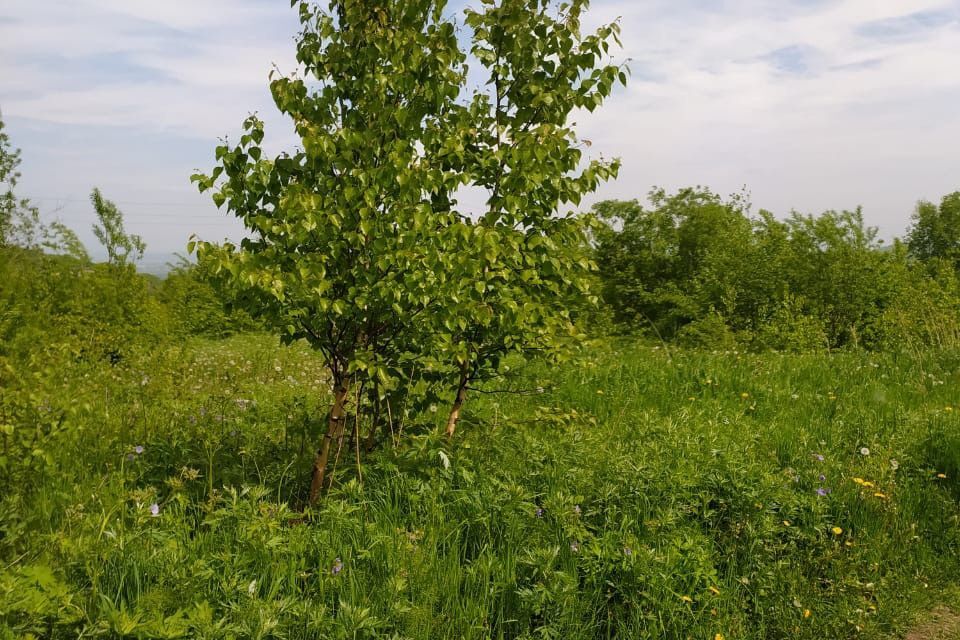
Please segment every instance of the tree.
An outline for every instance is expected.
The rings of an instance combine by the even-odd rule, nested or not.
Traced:
[[[751,317],[757,305],[746,286],[757,267],[755,257],[759,250],[753,236],[752,222],[748,215],[749,206],[744,195],[735,195],[727,200],[703,187],[683,188],[672,195],[656,187],[648,196],[651,206],[647,210],[637,202],[603,201],[594,206],[594,211],[605,224],[596,235],[596,254],[604,286],[604,297],[621,323],[645,329],[650,328],[661,338],[674,337],[685,325],[718,312],[728,319]]]
[[[804,312],[820,319],[825,325],[830,347],[859,346],[870,318],[878,313],[888,295],[882,274],[888,269],[888,255],[880,251],[882,241],[877,239],[877,228],[865,225],[862,209],[853,210],[829,211],[819,215],[805,215],[794,212],[785,222],[789,238],[787,252],[782,264],[790,291],[802,297]]]
[[[555,12],[549,0],[484,0],[481,11],[466,10],[466,25],[472,29],[472,54],[479,60],[490,80],[475,94],[469,111],[474,124],[466,162],[472,184],[488,192],[487,209],[475,223],[462,225],[456,272],[468,275],[455,285],[442,334],[445,351],[452,356],[458,382],[445,433],[453,437],[470,384],[495,375],[505,354],[515,352],[560,356],[576,333],[569,310],[563,303],[590,296],[588,275],[597,267],[585,255],[588,218],[560,214],[561,206],[579,204],[584,195],[595,191],[600,182],[616,176],[620,162],[599,160],[584,163],[583,150],[590,143],[579,140],[570,119],[575,109],[595,110],[610,95],[616,83],[627,83],[625,67],[603,63],[613,42],[619,44],[617,23],[601,27],[594,34],[582,35],[580,25],[589,0],[575,0],[560,5]]]
[[[793,213],[782,222],[765,210],[754,216],[744,195],[736,195],[726,200],[699,186],[670,194],[655,188],[649,196],[651,206],[645,209],[637,202],[606,201],[596,204],[594,211],[605,224],[595,235],[596,253],[605,297],[623,326],[631,329],[652,327],[661,339],[678,338],[699,346],[721,346],[734,338],[757,346],[778,348],[862,346],[877,339],[876,322],[903,280],[897,254],[884,250],[875,228],[866,225],[861,209],[810,215]]]
[[[29,248],[37,248],[42,244],[42,227],[39,210],[26,199],[21,199],[14,194],[21,175],[18,169],[21,162],[21,151],[12,147],[8,134],[4,131],[5,125],[0,117],[0,183],[6,186],[0,197],[0,247],[13,245]]]
[[[593,163],[571,178],[582,157],[565,119],[574,107],[596,107],[620,72],[588,73],[604,46],[598,39],[575,40],[583,0],[572,3],[561,20],[542,16],[549,3],[543,0],[484,1],[484,12],[467,12],[476,54],[492,76],[495,102],[481,91],[468,96],[466,58],[443,0],[332,0],[326,9],[306,1],[296,2],[302,26],[297,53],[305,75],[271,78],[271,90],[279,110],[293,120],[303,148],[268,159],[262,155],[263,122],[251,115],[238,145],[217,147],[218,165],[211,174],[192,176],[202,191],[214,189],[213,200],[243,220],[251,236],[238,244],[194,241],[191,248],[233,297],[291,341],[304,339],[322,354],[331,377],[332,404],[313,468],[309,501],[316,502],[325,484],[331,449],[342,447],[349,407],[405,395],[417,384],[438,385],[453,362],[460,380],[456,406],[462,406],[467,378],[534,333],[543,335],[564,314],[544,313],[547,293],[575,280],[568,272],[572,264],[590,267],[566,249],[580,233],[581,222],[552,216],[559,203],[572,201],[614,170],[606,163]],[[478,222],[457,210],[456,191],[471,184],[490,189],[489,210]],[[351,437],[360,447],[359,414]],[[374,416],[368,442],[377,427]]]
[[[141,259],[145,250],[146,246],[141,237],[137,235],[127,234],[124,228],[123,215],[114,203],[105,199],[98,188],[94,188],[90,197],[100,224],[93,226],[93,233],[107,251],[109,264],[120,267],[124,266]]]
[[[0,116],[0,183],[5,187],[0,196],[0,248],[12,246],[35,250],[46,248],[55,252],[64,253],[84,261],[89,259],[81,242],[74,232],[59,221],[46,225],[42,223],[39,209],[27,199],[18,197],[14,192],[20,178],[21,151],[12,147],[8,134],[4,131],[5,125]]]
[[[908,231],[907,242],[910,253],[920,260],[947,259],[960,269],[960,190],[943,197],[939,206],[928,201],[921,201],[912,216],[912,225]]]
[[[342,441],[351,389],[377,386],[384,393],[404,379],[404,356],[418,328],[417,320],[439,304],[438,281],[447,270],[438,266],[443,253],[438,232],[455,221],[450,194],[464,182],[457,158],[464,153],[462,140],[454,134],[469,125],[456,101],[466,73],[453,25],[442,18],[444,3],[431,0],[347,0],[330,3],[329,12],[306,1],[298,3],[302,26],[297,55],[306,77],[273,77],[270,87],[279,110],[293,119],[303,147],[270,160],[262,157],[263,123],[255,117],[248,119],[239,146],[217,148],[218,166],[211,176],[194,175],[202,190],[218,187],[213,199],[242,219],[252,235],[239,245],[196,243],[199,259],[210,264],[248,309],[282,332],[286,341],[304,339],[322,354],[330,373],[333,399],[327,430],[314,462],[309,501],[315,502],[323,489],[332,443]]]

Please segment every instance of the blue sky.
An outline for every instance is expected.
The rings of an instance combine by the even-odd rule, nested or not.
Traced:
[[[887,237],[902,234],[916,201],[960,189],[960,0],[594,0],[589,19],[593,25],[621,18],[625,48],[617,57],[632,59],[633,81],[599,112],[577,116],[582,136],[592,141],[592,152],[624,159],[621,179],[602,188],[597,197],[642,198],[653,184],[673,188],[700,183],[726,194],[748,187],[755,205],[781,213],[864,206],[867,219]],[[0,106],[15,144],[23,149],[21,194],[33,197],[48,217],[59,217],[80,232],[92,248],[96,243],[88,232],[93,216],[86,195],[97,185],[126,212],[128,229],[144,236],[153,255],[182,251],[191,232],[209,239],[239,236],[242,230],[193,189],[187,178],[196,169],[210,169],[219,136],[236,135],[246,114],[256,110],[267,120],[269,145],[276,151],[294,145],[289,126],[275,114],[266,85],[272,64],[292,72],[297,19],[287,0],[6,0],[0,10]]]

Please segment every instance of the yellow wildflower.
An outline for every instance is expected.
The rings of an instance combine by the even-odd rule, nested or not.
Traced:
[[[720,590],[715,586],[711,586],[707,589],[713,594],[719,596],[720,594]]]
[[[944,473],[937,473],[936,477],[939,479],[946,479],[947,477],[948,476]]]
[[[887,495],[881,492],[875,492],[873,495],[878,498],[883,499],[887,499]]]
[[[803,611],[803,615],[804,619],[806,619],[810,618],[812,614],[810,609],[806,609]]]
[[[686,603],[692,603],[693,601],[691,597],[687,595],[680,596],[680,600]]]
[[[725,640],[723,634],[719,633],[715,634],[714,640]]]
[[[788,527],[791,526],[791,522],[788,520],[783,520],[783,524]]]
[[[838,536],[842,534],[843,533],[843,529],[842,528],[838,526],[834,526],[831,530],[833,534]]]
[[[750,396],[750,394],[746,392],[742,392],[744,393],[741,393],[741,398],[744,400],[748,399]]]

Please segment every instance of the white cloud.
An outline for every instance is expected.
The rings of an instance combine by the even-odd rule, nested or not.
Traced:
[[[636,197],[638,185],[662,184],[671,188],[699,182],[729,193],[747,184],[757,204],[783,213],[792,208],[812,211],[865,204],[868,220],[890,235],[901,233],[917,198],[933,198],[960,187],[960,162],[954,150],[960,122],[960,79],[952,70],[960,68],[960,4],[939,1],[891,2],[847,0],[838,2],[798,3],[730,2],[710,11],[683,11],[671,17],[665,2],[602,4],[594,20],[609,20],[621,14],[625,53],[640,72],[629,88],[597,113],[582,117],[584,133],[599,147],[625,160],[620,182],[607,188],[604,196]],[[920,20],[916,38],[880,38],[863,35],[863,24],[931,10],[948,18],[932,25]],[[788,49],[782,60],[771,54]]]
[[[48,0],[42,4],[28,0],[14,0],[8,9],[14,20],[0,23],[0,65],[5,88],[0,96],[6,114],[67,124],[137,126],[176,131],[181,134],[211,137],[235,130],[248,112],[272,108],[267,83],[268,75],[274,64],[287,71],[297,68],[292,38],[299,24],[289,5],[243,0],[166,1]],[[80,67],[83,80],[78,83],[68,70]],[[115,81],[120,70],[125,81]]]
[[[960,158],[954,150],[960,127],[960,3],[956,0],[650,0],[594,0],[588,22],[594,25],[622,16],[624,52],[635,72],[630,85],[596,113],[579,115],[583,135],[593,141],[593,149],[625,160],[621,180],[604,188],[600,197],[637,197],[654,184],[675,187],[699,183],[729,193],[747,184],[757,204],[784,213],[792,207],[808,211],[865,204],[868,221],[881,226],[886,235],[901,234],[916,198],[934,198],[960,187]],[[193,195],[187,182],[163,183],[209,163],[216,137],[236,131],[247,113],[256,109],[266,117],[276,145],[290,145],[289,129],[275,113],[267,88],[267,74],[275,62],[286,72],[295,67],[292,39],[299,25],[288,3],[257,0],[6,0],[0,22],[0,104],[6,117],[42,127],[95,131],[108,126],[143,132],[168,149],[151,160],[138,140],[113,139],[70,177],[76,184],[104,184],[103,171],[121,171],[108,177],[130,202]],[[44,145],[26,180],[36,192],[51,193],[64,179],[47,171],[83,154],[65,139],[62,148]],[[175,237],[190,235],[188,219]],[[123,166],[138,167],[123,180]],[[29,139],[19,141],[30,159]],[[206,141],[188,148],[187,139]]]

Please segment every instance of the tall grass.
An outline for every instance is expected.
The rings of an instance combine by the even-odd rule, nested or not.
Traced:
[[[277,347],[268,337],[243,336],[222,342],[193,341],[113,367],[64,362],[50,368],[34,392],[36,406],[66,419],[41,445],[47,459],[21,459],[0,502],[0,637],[375,638],[821,638],[880,637],[901,630],[915,612],[951,594],[960,570],[960,433],[960,357],[949,353],[903,356],[870,354],[766,355],[672,351],[631,344],[592,344],[581,359],[559,370],[517,362],[518,373],[498,390],[524,393],[473,394],[457,441],[440,437],[442,407],[406,427],[412,436],[400,449],[383,451],[359,475],[348,450],[340,453],[334,489],[315,511],[299,512],[313,449],[327,405],[320,363],[303,347]]]

